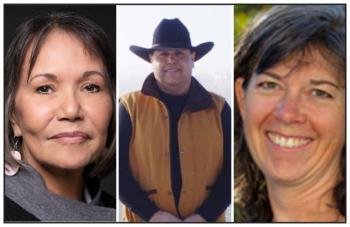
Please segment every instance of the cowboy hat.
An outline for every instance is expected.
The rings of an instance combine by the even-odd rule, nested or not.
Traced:
[[[186,27],[179,19],[175,18],[176,19],[163,19],[156,28],[153,35],[153,43],[151,48],[145,48],[134,45],[130,46],[130,50],[135,54],[145,60],[150,62],[149,54],[153,53],[154,50],[181,48],[189,49],[195,52],[195,61],[199,60],[213,48],[214,44],[213,42],[206,42],[201,44],[197,46],[192,46],[191,42],[190,35]]]

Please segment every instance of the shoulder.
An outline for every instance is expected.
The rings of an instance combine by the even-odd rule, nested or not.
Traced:
[[[119,101],[122,103],[129,102],[139,98],[143,96],[142,92],[140,91],[134,91],[136,92],[132,92],[122,95],[121,97],[120,95]]]
[[[209,92],[211,96],[211,97],[215,104],[217,108],[221,111],[223,108],[226,102],[224,97],[213,92]]]
[[[6,196],[5,195],[4,204],[4,209],[5,207],[4,214],[4,221],[6,222],[10,222],[14,221],[18,222],[23,221],[33,222],[40,221],[39,219],[32,214],[28,212],[23,208],[15,202]]]

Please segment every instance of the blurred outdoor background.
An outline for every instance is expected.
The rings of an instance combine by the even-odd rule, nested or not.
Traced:
[[[235,5],[234,8],[234,33],[235,43],[237,42],[240,35],[244,30],[252,19],[257,15],[271,8],[274,5],[258,4],[241,4],[239,5]]]

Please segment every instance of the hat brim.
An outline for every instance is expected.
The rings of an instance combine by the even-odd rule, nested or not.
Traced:
[[[170,49],[175,47],[160,46],[149,48],[145,48],[133,45],[128,49],[141,58],[148,62],[150,62],[150,60],[149,55],[154,52],[153,51],[161,49]],[[195,57],[195,61],[199,60],[201,58],[205,55],[213,48],[214,44],[213,42],[206,42],[197,46],[189,48],[190,50],[195,52],[196,53]]]

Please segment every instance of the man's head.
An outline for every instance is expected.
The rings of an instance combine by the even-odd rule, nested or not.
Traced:
[[[161,90],[169,94],[176,95],[181,95],[187,93],[190,85],[193,65],[194,65],[195,57],[196,53],[190,49],[180,48],[174,49],[164,49],[156,50],[149,55],[150,60],[153,67],[153,70],[157,83]]]
[[[153,35],[153,43],[151,48],[145,48],[137,46],[130,46],[130,50],[138,56],[149,62],[153,65],[153,70],[159,86],[164,92],[175,95],[179,95],[184,94],[188,91],[191,79],[192,70],[194,63],[206,54],[213,48],[214,44],[210,42],[203,43],[197,46],[192,46],[189,32],[186,27],[179,19],[175,18],[176,19],[163,19],[156,28]]]

